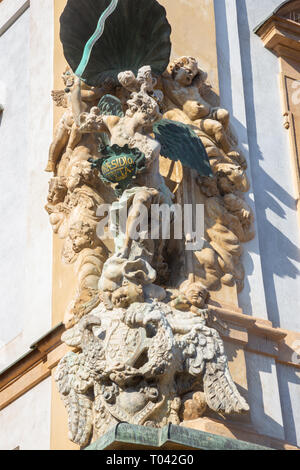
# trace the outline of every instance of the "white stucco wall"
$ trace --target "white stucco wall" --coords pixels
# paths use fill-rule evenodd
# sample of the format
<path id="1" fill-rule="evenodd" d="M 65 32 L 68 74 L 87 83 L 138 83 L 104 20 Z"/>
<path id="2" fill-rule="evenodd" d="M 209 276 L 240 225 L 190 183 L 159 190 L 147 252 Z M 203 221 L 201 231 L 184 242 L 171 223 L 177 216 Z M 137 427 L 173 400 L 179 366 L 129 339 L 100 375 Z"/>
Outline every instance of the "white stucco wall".
<path id="1" fill-rule="evenodd" d="M 285 441 L 285 432 L 281 407 L 280 396 L 278 385 L 277 371 L 274 359 L 252 353 L 246 353 L 247 374 L 248 388 L 248 397 L 250 408 L 251 419 L 256 432 L 276 438 Z"/>
<path id="2" fill-rule="evenodd" d="M 43 206 L 46 199 L 49 176 L 43 172 L 52 135 L 52 105 L 50 95 L 53 79 L 53 2 L 46 0 L 31 0 L 31 5 L 0 37 L 0 101 L 5 105 L 0 125 L 0 183 L 2 194 L 0 201 L 0 213 L 2 224 L 0 250 L 0 371 L 27 351 L 30 345 L 51 328 L 51 319 L 52 237 L 47 215 Z M 8 11 L 14 14 L 24 2 L 5 0 L 0 5 L 0 25 L 4 18 L 8 22 Z"/>
<path id="3" fill-rule="evenodd" d="M 0 15 L 0 34 L 6 29 L 8 28 L 10 23 L 14 20 L 19 13 L 27 8 L 29 3 L 30 3 L 29 0 L 2 0 L 1 4 Z"/>
<path id="4" fill-rule="evenodd" d="M 28 9 L 0 38 L 0 56 L 1 84 L 0 99 L 5 107 L 1 122 L 0 135 L 1 156 L 0 161 L 0 184 L 2 192 L 0 203 L 0 215 L 2 223 L 0 251 L 0 271 L 1 285 L 0 308 L 1 321 L 0 342 L 6 344 L 19 334 L 23 327 L 22 311 L 24 307 L 24 285 L 25 263 L 24 254 L 26 250 L 26 204 L 28 188 L 27 171 L 29 148 L 29 108 L 30 104 L 29 87 L 29 41 L 30 13 Z"/>
<path id="5" fill-rule="evenodd" d="M 233 126 L 239 138 L 240 145 L 248 159 L 249 167 L 248 173 L 251 180 L 253 194 L 249 195 L 254 202 L 257 227 L 257 238 L 245 246 L 244 263 L 246 270 L 245 290 L 240 294 L 239 301 L 244 313 L 271 320 L 275 326 L 300 331 L 300 315 L 296 314 L 300 304 L 300 290 L 298 289 L 300 277 L 299 227 L 297 221 L 295 189 L 293 185 L 291 158 L 287 132 L 283 126 L 282 108 L 278 76 L 279 72 L 278 59 L 264 47 L 260 38 L 254 34 L 253 29 L 270 14 L 282 2 L 279 0 L 215 0 L 221 98 L 222 105 L 231 111 Z"/>
<path id="6" fill-rule="evenodd" d="M 243 75 L 239 37 L 237 12 L 235 0 L 214 0 L 215 4 L 216 27 L 218 56 L 220 91 L 221 106 L 230 111 L 232 127 L 239 140 L 239 147 L 247 160 L 248 164 L 248 176 L 251 183 L 251 189 L 249 193 L 245 195 L 245 198 L 253 210 L 257 222 L 254 189 L 252 181 L 251 166 L 251 156 L 249 153 L 249 143 L 247 129 L 247 118 L 245 102 L 245 92 L 243 84 Z M 244 250 L 243 261 L 245 269 L 245 286 L 243 291 L 239 297 L 239 304 L 245 314 L 252 315 L 265 319 L 268 318 L 263 280 L 258 236 L 252 242 L 243 245 Z M 256 233 L 258 229 L 256 225 Z"/>
<path id="7" fill-rule="evenodd" d="M 249 165 L 248 173 L 251 180 L 252 190 L 249 199 L 253 201 L 257 227 L 256 239 L 245 246 L 244 263 L 246 270 L 245 288 L 238 298 L 244 313 L 268 319 L 276 326 L 300 332 L 299 306 L 300 302 L 300 280 L 299 229 L 296 210 L 296 195 L 293 181 L 291 159 L 288 135 L 283 125 L 282 108 L 279 81 L 279 60 L 264 47 L 260 38 L 252 30 L 280 5 L 281 0 L 215 0 L 221 103 L 232 113 L 232 122 Z M 247 371 L 252 423 L 258 432 L 282 439 L 294 444 L 300 444 L 300 427 L 299 414 L 300 392 L 298 371 L 292 367 L 276 365 L 273 359 L 254 354 L 247 353 Z"/>
<path id="8" fill-rule="evenodd" d="M 277 57 L 263 47 L 261 40 L 252 30 L 281 4 L 281 0 L 238 0 L 237 5 L 240 42 L 247 116 L 247 124 L 250 153 L 252 178 L 256 204 L 259 244 L 268 313 L 269 318 L 275 326 L 300 331 L 300 315 L 298 314 L 300 303 L 300 243 L 299 228 L 296 209 L 296 192 L 293 184 L 291 156 L 287 132 L 283 125 L 282 108 L 279 81 L 279 63 Z"/>
<path id="9" fill-rule="evenodd" d="M 50 450 L 50 444 L 51 388 L 51 378 L 48 378 L 0 412 L 0 450 L 14 450 L 16 447 L 20 447 L 20 450 Z"/>

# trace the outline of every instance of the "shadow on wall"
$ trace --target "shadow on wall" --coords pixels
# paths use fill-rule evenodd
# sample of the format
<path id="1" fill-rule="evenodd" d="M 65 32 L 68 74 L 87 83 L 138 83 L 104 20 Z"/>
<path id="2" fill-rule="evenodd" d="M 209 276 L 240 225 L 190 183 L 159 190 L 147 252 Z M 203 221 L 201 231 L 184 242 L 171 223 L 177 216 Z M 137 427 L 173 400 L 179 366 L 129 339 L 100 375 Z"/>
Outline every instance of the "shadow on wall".
<path id="1" fill-rule="evenodd" d="M 275 393 L 276 389 L 274 387 L 274 393 L 269 393 L 271 389 L 265 389 L 266 382 L 262 385 L 263 380 L 262 375 L 266 376 L 270 376 L 269 383 L 272 387 L 271 377 L 274 373 L 273 367 L 275 367 L 275 363 L 273 359 L 264 357 L 251 353 L 246 352 L 247 374 L 248 389 L 249 391 L 248 398 L 251 412 L 251 416 L 256 432 L 285 441 L 285 434 L 283 426 L 268 414 L 268 410 L 277 410 L 277 394 Z M 276 381 L 276 376 L 273 380 Z"/>
<path id="2" fill-rule="evenodd" d="M 256 431 L 260 433 L 278 438 L 287 442 L 292 445 L 300 446 L 300 436 L 297 435 L 297 424 L 295 420 L 295 412 L 297 405 L 292 400 L 290 387 L 300 386 L 300 373 L 291 367 L 279 364 L 276 365 L 273 359 L 246 352 L 248 391 L 248 400 L 250 407 L 252 420 L 255 425 Z M 262 374 L 271 376 L 273 373 L 272 366 L 276 367 L 278 380 L 280 402 L 282 411 L 283 426 L 266 413 L 266 408 L 276 410 L 276 386 L 274 383 L 274 390 L 264 390 L 262 383 Z M 294 393 L 294 398 L 298 396 Z M 297 408 L 300 409 L 300 403 Z M 275 406 L 272 404 L 273 399 Z"/>
<path id="3" fill-rule="evenodd" d="M 277 200 L 285 206 L 295 211 L 296 218 L 296 200 L 288 193 L 273 179 L 267 174 L 260 164 L 264 157 L 257 142 L 257 132 L 256 111 L 254 103 L 253 75 L 250 38 L 252 33 L 250 29 L 246 4 L 246 0 L 237 1 L 239 35 L 243 39 L 241 55 L 243 73 L 241 89 L 244 85 L 246 106 L 247 130 L 233 115 L 233 110 L 230 50 L 227 19 L 225 2 L 215 0 L 216 24 L 218 35 L 222 37 L 222 41 L 218 41 L 218 55 L 220 79 L 220 91 L 221 97 L 226 97 L 226 106 L 231 113 L 233 126 L 240 139 L 240 144 L 246 144 L 249 136 L 249 150 L 251 161 L 252 182 L 254 194 L 260 194 L 256 201 L 256 212 L 258 229 L 260 253 L 268 313 L 269 318 L 275 327 L 280 327 L 280 317 L 274 276 L 296 279 L 300 272 L 292 261 L 300 262 L 300 249 L 290 241 L 278 228 L 268 221 L 267 212 L 272 211 L 284 220 L 287 214 Z M 250 286 L 246 278 L 253 273 L 253 265 L 248 252 L 254 252 L 251 246 L 246 245 L 244 262 L 247 267 L 244 295 L 250 305 Z M 241 136 L 245 136 L 245 142 L 243 142 Z M 276 75 L 273 80 L 277 80 Z"/>
<path id="4" fill-rule="evenodd" d="M 287 441 L 296 446 L 300 446 L 300 435 L 296 435 L 299 433 L 299 429 L 297 433 L 297 424 L 295 420 L 295 414 L 294 410 L 298 408 L 298 417 L 300 410 L 300 401 L 297 405 L 292 400 L 290 387 L 300 389 L 300 370 L 297 374 L 293 368 L 283 365 L 279 364 L 277 368 L 278 374 L 280 395 L 281 399 L 281 404 L 283 411 L 283 416 L 286 433 L 285 437 Z M 297 394 L 293 393 L 294 397 L 299 395 L 299 391 Z"/>
<path id="5" fill-rule="evenodd" d="M 297 435 L 297 427 L 295 410 L 297 406 L 292 400 L 290 387 L 299 387 L 300 383 L 300 371 L 298 372 L 292 368 L 281 364 L 275 365 L 274 359 L 260 356 L 255 354 L 246 352 L 245 356 L 247 368 L 247 378 L 248 388 L 246 389 L 237 384 L 238 389 L 242 396 L 244 396 L 250 406 L 251 418 L 253 429 L 260 434 L 267 435 L 289 443 L 296 446 L 300 446 L 300 436 Z M 209 413 L 211 417 L 219 420 L 223 419 L 224 423 L 236 424 L 240 422 L 247 426 L 247 415 L 241 416 L 216 417 L 213 413 Z M 273 417 L 268 414 L 268 410 L 277 410 L 277 396 L 279 396 L 281 404 L 283 425 L 277 422 Z M 236 356 L 234 346 L 225 343 L 225 349 L 229 362 L 232 362 Z M 272 383 L 274 379 L 274 393 L 270 393 L 270 389 L 266 389 L 266 382 Z M 279 388 L 279 394 L 277 395 L 276 375 L 274 378 L 274 370 L 276 366 Z M 243 440 L 243 437 L 239 435 L 238 428 L 235 433 L 232 428 L 232 431 L 236 438 Z M 300 402 L 297 409 L 300 411 Z M 261 377 L 265 375 L 265 380 Z M 298 396 L 294 393 L 294 398 Z M 274 399 L 274 406 L 272 402 Z"/>

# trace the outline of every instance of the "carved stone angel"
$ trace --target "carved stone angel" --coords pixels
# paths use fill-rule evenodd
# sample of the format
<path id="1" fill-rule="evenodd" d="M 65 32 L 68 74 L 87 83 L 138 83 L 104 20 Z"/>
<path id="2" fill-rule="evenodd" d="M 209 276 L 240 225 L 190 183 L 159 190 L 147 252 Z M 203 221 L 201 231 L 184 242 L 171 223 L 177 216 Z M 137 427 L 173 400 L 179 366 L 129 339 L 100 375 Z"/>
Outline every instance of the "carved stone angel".
<path id="1" fill-rule="evenodd" d="M 92 134 L 86 135 L 80 131 L 76 121 L 78 114 L 89 111 L 105 92 L 106 88 L 87 87 L 84 83 L 78 85 L 79 80 L 68 67 L 62 77 L 66 88 L 63 92 L 53 91 L 53 98 L 57 105 L 66 109 L 57 127 L 50 149 L 48 166 L 46 171 L 51 171 L 55 174 L 50 181 L 48 199 L 46 207 L 54 233 L 64 240 L 61 256 L 63 262 L 74 267 L 75 274 L 78 280 L 74 297 L 69 304 L 64 319 L 65 325 L 69 327 L 94 308 L 100 301 L 98 290 L 98 281 L 101 274 L 103 265 L 108 257 L 108 249 L 96 235 L 96 231 L 99 220 L 97 213 L 98 206 L 105 201 L 112 201 L 114 196 L 98 177 L 88 160 L 99 156 L 97 137 Z"/>
<path id="2" fill-rule="evenodd" d="M 119 224 L 115 228 L 115 255 L 107 261 L 102 274 L 100 285 L 104 293 L 123 288 L 127 278 L 125 273 L 131 270 L 131 281 L 140 285 L 141 279 L 134 279 L 134 272 L 144 271 L 144 285 L 151 284 L 156 278 L 155 269 L 162 274 L 163 265 L 162 256 L 162 241 L 144 240 L 140 239 L 134 241 L 132 236 L 138 219 L 144 212 L 150 210 L 152 204 L 172 204 L 172 194 L 167 187 L 159 170 L 160 143 L 151 136 L 153 126 L 161 117 L 155 93 L 153 89 L 154 82 L 150 67 L 146 66 L 139 70 L 137 77 L 131 72 L 120 73 L 118 78 L 121 85 L 132 93 L 126 103 L 127 108 L 124 116 L 106 115 L 93 108 L 90 113 L 83 113 L 80 118 L 81 122 L 80 131 L 84 133 L 93 132 L 101 132 L 106 134 L 109 140 L 110 150 L 119 154 L 122 159 L 133 149 L 139 151 L 144 158 L 142 168 L 137 168 L 131 178 L 127 179 L 128 167 L 124 168 L 125 174 L 126 186 L 121 185 L 122 181 L 117 180 L 121 188 L 118 199 L 111 207 L 111 215 L 115 213 L 114 220 L 118 221 L 118 214 L 123 209 L 128 210 L 128 217 L 125 231 Z M 103 173 L 103 164 L 111 169 L 111 176 L 118 160 L 117 154 L 111 164 L 103 162 L 103 158 L 99 160 L 99 170 Z M 146 230 L 148 231 L 148 212 L 147 214 Z M 135 270 L 134 265 L 139 263 L 139 268 Z M 141 261 L 144 267 L 141 269 Z M 93 164 L 97 167 L 97 162 Z"/>

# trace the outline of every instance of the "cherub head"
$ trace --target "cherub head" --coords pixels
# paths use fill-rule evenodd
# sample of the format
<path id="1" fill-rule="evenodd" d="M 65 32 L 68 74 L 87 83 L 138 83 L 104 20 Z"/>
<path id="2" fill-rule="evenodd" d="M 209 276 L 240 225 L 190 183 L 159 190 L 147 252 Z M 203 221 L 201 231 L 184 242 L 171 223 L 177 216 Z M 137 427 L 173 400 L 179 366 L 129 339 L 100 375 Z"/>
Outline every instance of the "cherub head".
<path id="1" fill-rule="evenodd" d="M 80 132 L 84 133 L 88 133 L 99 132 L 99 130 L 103 124 L 103 118 L 100 114 L 100 110 L 97 106 L 93 106 L 95 107 L 92 107 L 89 113 L 85 112 L 81 113 L 79 118 L 80 124 Z"/>
<path id="2" fill-rule="evenodd" d="M 90 225 L 82 221 L 78 221 L 71 224 L 69 230 L 69 232 L 64 244 L 62 256 L 64 260 L 69 263 L 74 261 L 79 253 L 83 250 L 87 248 L 93 248 L 94 242 L 94 235 L 95 229 Z"/>
<path id="3" fill-rule="evenodd" d="M 204 309 L 206 306 L 210 298 L 210 295 L 207 289 L 199 282 L 192 283 L 189 281 L 185 281 L 180 288 L 180 290 L 191 304 L 192 305 L 200 309 Z"/>
<path id="4" fill-rule="evenodd" d="M 132 71 L 126 71 L 119 74 L 118 79 L 123 88 L 124 88 L 131 92 L 130 98 L 127 102 L 128 108 L 126 112 L 126 116 L 134 119 L 136 123 L 135 127 L 136 131 L 140 130 L 147 131 L 151 131 L 153 126 L 161 117 L 159 105 L 162 98 L 161 94 L 158 92 L 154 92 L 153 88 L 157 82 L 152 76 L 151 67 L 149 66 L 140 67 L 136 78 Z"/>
<path id="5" fill-rule="evenodd" d="M 133 303 L 139 303 L 144 301 L 143 288 L 141 285 L 138 285 L 129 281 L 125 280 L 120 288 L 115 291 L 111 293 L 111 302 L 115 308 L 127 308 Z"/>
<path id="6" fill-rule="evenodd" d="M 83 80 L 81 80 L 77 77 L 69 66 L 67 66 L 64 72 L 61 77 L 62 78 L 66 88 L 64 89 L 65 93 L 70 93 L 74 85 L 76 80 L 79 80 L 81 84 L 81 88 L 87 90 L 91 89 L 91 87 L 86 84 Z M 103 88 L 107 89 L 108 93 L 112 88 L 113 87 L 112 83 L 108 80 L 106 80 L 103 84 Z"/>
<path id="7" fill-rule="evenodd" d="M 88 223 L 81 222 L 83 221 L 79 221 L 72 224 L 69 231 L 69 238 L 71 242 L 74 253 L 78 253 L 85 248 L 91 247 L 93 242 L 94 230 Z"/>
<path id="8" fill-rule="evenodd" d="M 201 71 L 198 66 L 197 60 L 192 57 L 184 57 L 186 56 L 173 60 L 169 65 L 167 70 L 169 74 L 171 74 L 173 79 L 183 86 L 190 86 L 192 83 L 195 77 L 201 73 Z"/>
<path id="9" fill-rule="evenodd" d="M 48 197 L 47 199 L 49 204 L 54 205 L 63 202 L 67 193 L 66 181 L 65 178 L 61 177 L 55 177 L 50 180 Z"/>
<path id="10" fill-rule="evenodd" d="M 222 163 L 217 166 L 217 170 L 218 188 L 222 194 L 228 194 L 232 193 L 237 190 L 243 192 L 248 192 L 250 184 L 246 174 L 244 170 L 241 166 L 235 164 L 227 163 Z"/>
<path id="11" fill-rule="evenodd" d="M 139 126 L 143 128 L 147 126 L 152 126 L 155 122 L 161 118 L 159 106 L 155 99 L 142 92 L 137 93 L 132 93 L 131 98 L 127 103 L 128 105 L 128 109 L 126 113 L 126 116 L 134 118 Z"/>
<path id="12" fill-rule="evenodd" d="M 137 81 L 140 85 L 142 91 L 149 93 L 153 93 L 153 89 L 156 84 L 157 84 L 157 79 L 153 78 L 151 68 L 150 66 L 145 66 L 141 68 L 138 70 Z"/>
<path id="13" fill-rule="evenodd" d="M 141 91 L 152 94 L 154 86 L 157 84 L 157 80 L 152 77 L 152 72 L 150 66 L 144 66 L 138 70 L 137 78 L 132 71 L 126 71 L 119 73 L 118 78 L 119 81 L 122 86 L 129 91 L 133 92 L 137 92 Z"/>

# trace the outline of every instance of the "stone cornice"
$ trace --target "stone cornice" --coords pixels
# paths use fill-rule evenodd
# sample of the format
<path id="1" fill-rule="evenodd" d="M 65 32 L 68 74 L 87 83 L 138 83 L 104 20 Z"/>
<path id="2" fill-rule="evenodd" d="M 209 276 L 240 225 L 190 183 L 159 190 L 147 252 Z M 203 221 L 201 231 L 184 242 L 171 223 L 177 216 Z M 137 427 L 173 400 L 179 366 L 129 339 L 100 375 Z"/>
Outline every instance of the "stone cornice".
<path id="1" fill-rule="evenodd" d="M 279 16 L 274 14 L 254 31 L 262 40 L 265 47 L 272 51 L 278 56 L 287 58 L 300 63 L 300 24 L 296 22 Z"/>
<path id="2" fill-rule="evenodd" d="M 61 336 L 65 329 L 64 325 L 60 323 L 48 332 L 45 335 L 30 346 L 30 350 L 25 354 L 8 367 L 1 371 L 0 372 L 0 389 L 7 383 L 11 382 L 17 377 L 21 376 L 23 372 L 25 372 L 39 363 L 54 349 L 58 347 L 61 343 Z"/>
<path id="3" fill-rule="evenodd" d="M 68 349 L 66 345 L 62 344 L 61 340 L 61 336 L 65 329 L 64 324 L 59 324 L 33 345 L 30 350 L 15 362 L 0 373 L 0 410 L 4 408 L 45 379 L 51 375 L 51 371 L 58 363 L 61 358 L 66 353 Z"/>
<path id="4" fill-rule="evenodd" d="M 261 319 L 245 315 L 245 314 L 236 311 L 214 306 L 213 309 L 224 321 L 228 322 L 232 322 L 241 326 L 247 330 L 248 332 L 258 336 L 263 336 L 271 341 L 280 342 L 288 335 L 287 331 L 282 329 L 276 328 L 273 327 L 271 322 L 266 320 Z"/>
<path id="5" fill-rule="evenodd" d="M 248 316 L 238 311 L 216 306 L 210 306 L 221 319 L 227 323 L 229 327 L 228 333 L 221 335 L 224 341 L 239 343 L 247 351 L 266 356 L 273 357 L 276 362 L 300 369 L 300 333 L 278 328 L 274 328 L 270 321 L 254 317 Z"/>
<path id="6" fill-rule="evenodd" d="M 221 320 L 225 321 L 228 325 L 228 331 L 222 334 L 224 341 L 238 344 L 247 351 L 266 356 L 273 357 L 277 363 L 282 363 L 300 369 L 300 359 L 296 352 L 300 350 L 300 333 L 274 328 L 271 322 L 242 314 L 240 310 L 232 310 L 226 307 L 210 305 Z M 49 376 L 60 360 L 70 349 L 61 342 L 61 336 L 65 329 L 64 324 L 60 324 L 32 345 L 32 349 L 13 364 L 0 373 L 0 411 Z"/>

